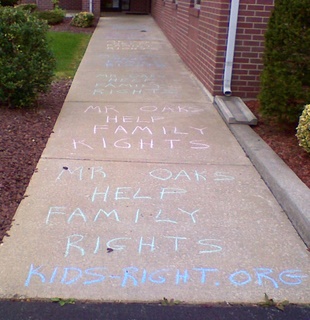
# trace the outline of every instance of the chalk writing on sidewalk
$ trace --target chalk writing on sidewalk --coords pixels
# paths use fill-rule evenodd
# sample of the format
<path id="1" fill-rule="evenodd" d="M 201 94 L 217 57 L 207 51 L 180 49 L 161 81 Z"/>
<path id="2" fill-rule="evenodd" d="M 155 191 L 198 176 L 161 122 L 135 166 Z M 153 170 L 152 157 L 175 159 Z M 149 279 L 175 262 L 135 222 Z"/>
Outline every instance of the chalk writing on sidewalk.
<path id="1" fill-rule="evenodd" d="M 156 113 L 163 114 L 179 113 L 186 114 L 198 114 L 204 112 L 204 108 L 196 106 L 184 105 L 166 105 L 162 106 L 150 105 L 146 105 L 138 108 L 139 112 L 146 114 Z M 111 113 L 115 115 L 120 113 L 120 109 L 114 105 L 106 105 L 102 106 L 96 105 L 90 105 L 85 108 L 84 113 L 105 114 Z"/>
<path id="2" fill-rule="evenodd" d="M 216 171 L 211 173 L 206 169 L 181 169 L 167 168 L 160 167 L 162 168 L 156 168 L 148 172 L 148 176 L 154 179 L 159 180 L 165 181 L 169 180 L 176 181 L 185 181 L 204 182 L 208 183 L 211 181 L 231 181 L 235 179 L 233 175 L 223 172 Z M 72 177 L 80 181 L 90 181 L 95 180 L 100 181 L 104 180 L 108 177 L 108 173 L 103 166 L 91 166 L 89 167 L 79 166 L 77 167 L 65 167 L 61 168 L 59 174 L 56 179 L 57 180 L 72 178 Z"/>
<path id="3" fill-rule="evenodd" d="M 64 206 L 55 206 L 48 209 L 46 220 L 47 225 L 56 220 L 65 220 L 66 224 L 72 224 L 76 223 L 79 224 L 106 223 L 108 219 L 118 222 L 122 222 L 126 216 L 126 220 L 131 218 L 131 222 L 137 224 L 139 221 L 141 216 L 143 217 L 146 211 L 149 215 L 150 212 L 141 208 L 130 210 L 121 210 L 113 208 L 99 208 L 94 210 L 88 208 L 84 209 L 80 207 L 72 209 Z M 154 212 L 152 210 L 152 217 L 149 222 L 164 222 L 176 224 L 184 223 L 184 215 L 188 217 L 192 223 L 196 223 L 196 217 L 200 209 L 191 209 L 177 208 L 174 210 L 170 209 L 168 213 L 162 209 L 158 209 Z M 140 197 L 141 200 L 152 199 L 152 198 Z M 123 197 L 122 199 L 131 199 L 129 198 Z M 107 197 L 105 193 L 103 197 Z"/>
<path id="4" fill-rule="evenodd" d="M 120 55 L 116 53 L 112 53 L 114 54 L 104 54 L 100 55 L 100 58 L 104 60 L 104 66 L 107 68 L 125 68 L 129 67 L 140 68 L 138 67 L 145 68 L 147 67 L 152 68 L 157 68 L 162 69 L 167 67 L 167 65 L 163 60 L 158 57 L 150 56 L 146 56 L 145 53 L 141 54 L 135 53 L 134 55 L 130 56 L 127 55 L 125 56 Z"/>
<path id="5" fill-rule="evenodd" d="M 83 185 L 86 181 L 91 184 L 86 194 L 81 196 L 88 201 L 82 205 L 74 206 L 64 203 L 51 206 L 46 210 L 45 225 L 52 229 L 56 228 L 60 225 L 68 227 L 68 234 L 62 237 L 64 257 L 91 255 L 102 255 L 107 247 L 119 252 L 129 249 L 134 249 L 139 255 L 157 251 L 175 253 L 186 251 L 189 246 L 198 254 L 209 254 L 220 253 L 223 248 L 222 240 L 207 236 L 205 232 L 192 240 L 185 230 L 201 223 L 200 215 L 204 216 L 204 222 L 211 209 L 204 208 L 197 204 L 187 204 L 185 200 L 190 196 L 193 186 L 214 184 L 233 183 L 235 177 L 229 173 L 214 171 L 210 172 L 202 168 L 198 169 L 193 168 L 189 169 L 162 167 L 152 167 L 143 172 L 139 179 L 145 181 L 142 185 L 138 182 L 125 185 L 110 184 L 114 179 L 114 173 L 102 166 L 85 167 L 80 165 L 75 167 L 62 167 L 55 178 L 55 183 L 61 185 L 71 183 L 75 185 Z M 110 228 L 125 226 L 135 229 L 135 233 L 129 237 L 115 231 L 114 235 L 108 237 L 104 234 L 96 234 L 92 231 L 91 234 L 85 234 L 85 227 L 93 231 L 95 226 L 104 231 L 108 224 Z M 151 225 L 155 223 L 164 227 L 171 225 L 176 226 L 180 231 L 171 231 L 161 236 L 143 233 L 139 234 L 144 225 Z M 177 187 L 178 183 L 182 183 L 183 188 Z M 75 232 L 71 233 L 70 227 L 74 228 Z M 76 196 L 77 204 L 80 196 Z M 149 185 L 154 185 L 150 191 Z M 168 208 L 164 205 L 169 202 Z M 82 232 L 79 228 L 84 228 Z"/>
<path id="6" fill-rule="evenodd" d="M 164 106 L 146 105 L 135 108 L 135 115 L 130 115 L 130 109 L 125 111 L 114 105 L 90 105 L 85 108 L 83 115 L 91 117 L 95 114 L 97 114 L 96 120 L 88 132 L 84 131 L 77 136 L 72 137 L 71 144 L 73 149 L 79 151 L 81 150 L 90 151 L 110 149 L 129 149 L 142 150 L 167 149 L 171 150 L 176 149 L 206 150 L 210 148 L 208 140 L 208 128 L 204 125 L 187 125 L 180 121 L 171 121 L 167 116 L 175 113 L 181 115 L 194 116 L 205 111 L 202 107 L 186 105 L 168 105 Z M 174 126 L 174 122 L 179 123 Z M 90 136 L 93 135 L 95 139 Z"/>
<path id="7" fill-rule="evenodd" d="M 161 140 L 160 142 L 153 139 L 145 140 L 147 139 L 133 140 L 128 138 L 124 138 L 115 140 L 110 140 L 106 138 L 102 137 L 99 148 L 97 143 L 95 144 L 92 143 L 83 138 L 79 139 L 72 139 L 72 146 L 74 150 L 86 149 L 89 150 L 102 150 L 110 148 L 123 149 L 129 149 L 134 148 L 139 150 L 162 149 L 167 149 L 171 150 L 175 149 L 184 150 L 184 146 L 186 148 L 197 150 L 202 150 L 209 149 L 209 144 L 204 140 L 193 140 L 189 141 L 185 146 L 181 139 L 169 139 Z"/>
<path id="8" fill-rule="evenodd" d="M 178 79 L 173 79 L 168 83 L 164 83 L 165 79 L 166 80 L 164 76 L 156 74 L 142 74 L 140 73 L 121 76 L 114 74 L 103 73 L 96 76 L 96 82 L 94 86 L 93 95 L 111 95 L 115 94 L 122 95 L 144 95 L 144 94 L 177 96 L 181 92 L 182 88 L 181 81 Z"/>
<path id="9" fill-rule="evenodd" d="M 219 233 L 214 233 L 214 225 L 210 226 L 208 217 L 212 214 L 207 201 L 199 201 L 199 194 L 195 200 L 197 192 L 202 186 L 206 186 L 204 197 L 211 188 L 218 187 L 221 192 L 240 184 L 233 168 L 223 172 L 217 171 L 208 166 L 200 168 L 163 165 L 159 166 L 149 165 L 132 172 L 136 179 L 127 184 L 121 184 L 115 177 L 115 172 L 108 166 L 76 166 L 62 166 L 55 173 L 54 184 L 60 188 L 65 187 L 71 183 L 77 186 L 76 190 L 82 190 L 79 194 L 66 194 L 71 201 L 60 200 L 63 204 L 52 205 L 46 209 L 46 214 L 42 222 L 45 228 L 56 234 L 61 224 L 62 233 L 57 236 L 57 246 L 59 254 L 57 263 L 33 262 L 25 272 L 24 287 L 47 286 L 51 288 L 82 286 L 91 290 L 97 290 L 95 286 L 119 288 L 141 288 L 145 286 L 160 285 L 164 288 L 177 287 L 181 290 L 185 288 L 199 287 L 207 289 L 219 287 L 243 289 L 243 288 L 284 289 L 291 287 L 304 285 L 310 275 L 297 267 L 274 268 L 265 264 L 258 266 L 242 266 L 242 261 L 234 268 L 223 268 L 221 264 L 227 253 L 231 239 L 220 238 Z M 153 232 L 154 223 L 159 226 L 161 233 Z M 86 181 L 88 186 L 87 191 L 82 187 Z M 82 206 L 78 205 L 79 199 L 84 199 Z M 145 259 L 153 262 L 145 266 Z M 129 255 L 132 262 L 126 262 Z M 121 263 L 114 265 L 118 258 Z M 228 209 L 225 202 L 223 208 Z"/>
<path id="10" fill-rule="evenodd" d="M 143 105 L 134 109 L 139 115 L 130 115 L 130 109 L 125 111 L 121 108 L 114 105 L 91 105 L 84 108 L 83 115 L 91 117 L 95 114 L 98 115 L 95 122 L 85 136 L 73 137 L 72 144 L 73 149 L 79 151 L 84 149 L 86 151 L 112 149 L 133 149 L 138 150 L 169 149 L 169 150 L 178 149 L 205 150 L 210 148 L 208 140 L 208 128 L 202 125 L 200 126 L 186 126 L 174 125 L 174 122 L 167 124 L 167 116 L 173 114 L 177 114 L 189 116 L 194 116 L 205 111 L 203 107 L 188 105 L 171 105 L 167 104 L 162 106 L 150 105 Z M 95 139 L 90 138 L 89 134 L 95 136 Z"/>
<path id="11" fill-rule="evenodd" d="M 77 161 L 66 163 L 65 162 L 53 171 L 51 183 L 55 193 L 66 189 L 66 197 L 51 198 L 45 208 L 40 208 L 42 228 L 49 234 L 57 235 L 55 257 L 53 262 L 30 260 L 31 265 L 25 271 L 24 286 L 72 287 L 81 286 L 97 290 L 95 286 L 119 288 L 139 288 L 144 286 L 161 285 L 164 289 L 174 286 L 180 289 L 193 287 L 214 288 L 222 286 L 229 288 L 258 288 L 283 289 L 304 284 L 309 275 L 297 267 L 285 266 L 281 268 L 270 267 L 265 261 L 260 265 L 234 261 L 232 265 L 224 268 L 223 263 L 227 263 L 228 251 L 232 250 L 242 258 L 242 250 L 252 249 L 251 245 L 240 243 L 236 232 L 230 237 L 225 237 L 225 221 L 237 218 L 240 210 L 250 212 L 243 216 L 255 225 L 253 217 L 257 211 L 250 206 L 239 208 L 238 204 L 227 202 L 225 198 L 233 192 L 243 192 L 245 197 L 254 196 L 243 183 L 243 173 L 234 166 L 169 164 L 137 163 L 126 167 L 132 171 L 128 177 L 123 167 L 105 162 L 89 161 L 88 165 Z M 208 140 L 213 131 L 201 120 L 204 107 L 188 104 L 163 104 L 158 105 L 141 103 L 130 108 L 125 104 L 115 104 L 89 105 L 79 111 L 78 117 L 88 123 L 84 133 L 86 137 L 68 138 L 72 141 L 71 148 L 79 152 L 81 148 L 90 150 L 122 149 L 146 150 L 159 149 L 163 151 L 191 149 L 195 153 L 212 150 Z M 141 76 L 125 79 L 142 84 L 154 80 L 151 75 Z M 107 75 L 102 78 L 113 84 L 114 75 Z M 267 206 L 271 206 L 267 200 L 259 198 Z"/>
<path id="12" fill-rule="evenodd" d="M 42 284 L 48 286 L 56 285 L 69 286 L 79 285 L 92 286 L 101 285 L 105 283 L 109 286 L 113 281 L 113 285 L 121 288 L 134 287 L 138 288 L 148 284 L 188 287 L 200 285 L 206 288 L 222 286 L 243 287 L 251 286 L 267 288 L 266 287 L 277 289 L 300 285 L 309 276 L 300 270 L 274 270 L 271 268 L 261 267 L 253 268 L 249 270 L 240 269 L 231 271 L 230 273 L 224 272 L 217 268 L 211 267 L 196 267 L 189 269 L 168 268 L 154 269 L 139 268 L 134 266 L 126 267 L 120 270 L 112 270 L 103 266 L 95 266 L 84 269 L 77 266 L 63 267 L 52 267 L 44 265 L 35 265 L 31 264 L 28 273 L 24 286 L 28 287 L 34 285 Z"/>
<path id="13" fill-rule="evenodd" d="M 136 51 L 140 50 L 144 51 L 148 50 L 155 51 L 159 50 L 161 45 L 159 42 L 150 41 L 146 41 L 122 40 L 108 40 L 107 43 L 107 49 L 113 51 Z"/>
<path id="14" fill-rule="evenodd" d="M 141 236 L 134 238 L 126 237 L 119 235 L 118 237 L 110 239 L 102 239 L 105 237 L 98 236 L 94 239 L 88 239 L 92 238 L 86 235 L 76 234 L 72 234 L 67 237 L 66 242 L 66 248 L 64 256 L 66 258 L 71 256 L 78 257 L 82 257 L 92 255 L 97 255 L 102 257 L 106 252 L 107 247 L 108 249 L 116 251 L 126 251 L 134 249 L 139 255 L 145 254 L 164 252 L 171 254 L 174 253 L 186 253 L 189 243 L 191 244 L 192 252 L 193 253 L 201 255 L 212 254 L 221 252 L 223 249 L 220 243 L 221 241 L 217 239 L 199 239 L 197 242 L 184 236 L 176 236 L 172 235 L 160 237 L 150 236 L 149 237 Z"/>

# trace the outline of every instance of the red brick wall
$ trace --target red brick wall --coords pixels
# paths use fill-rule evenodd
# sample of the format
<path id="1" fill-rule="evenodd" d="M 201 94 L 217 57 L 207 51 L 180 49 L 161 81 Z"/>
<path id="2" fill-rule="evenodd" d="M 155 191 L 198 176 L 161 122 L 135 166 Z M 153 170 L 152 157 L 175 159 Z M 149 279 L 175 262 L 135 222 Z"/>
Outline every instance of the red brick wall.
<path id="1" fill-rule="evenodd" d="M 21 0 L 20 3 L 23 4 L 32 4 L 37 2 L 34 0 Z"/>
<path id="2" fill-rule="evenodd" d="M 82 9 L 82 0 L 60 0 L 59 6 L 64 9 L 67 10 L 76 10 L 81 11 Z"/>
<path id="3" fill-rule="evenodd" d="M 264 49 L 264 36 L 271 11 L 274 5 L 274 0 L 241 0 L 239 11 L 238 30 L 236 41 L 236 45 L 234 65 L 238 72 L 233 73 L 233 88 L 236 92 L 240 92 L 244 91 L 246 97 L 251 97 L 251 88 L 257 88 L 255 95 L 259 92 L 260 80 L 260 74 L 263 68 L 262 60 L 262 56 Z"/>
<path id="4" fill-rule="evenodd" d="M 42 10 L 49 10 L 53 9 L 53 5 L 51 0 L 21 0 L 20 3 L 24 4 L 33 3 L 37 4 L 39 9 Z"/>
<path id="5" fill-rule="evenodd" d="M 200 10 L 193 8 L 191 0 L 179 0 L 177 6 L 170 0 L 152 0 L 152 15 L 176 49 L 184 61 L 191 69 L 210 92 L 213 95 L 222 95 L 223 79 L 230 8 L 231 0 L 202 0 Z M 264 46 L 264 34 L 270 14 L 275 0 L 240 0 L 239 13 L 231 89 L 234 95 L 246 98 L 255 98 L 259 92 L 260 74 L 262 67 L 262 54 Z"/>
<path id="6" fill-rule="evenodd" d="M 150 10 L 150 0 L 131 0 L 130 7 L 130 12 L 148 13 Z"/>
<path id="7" fill-rule="evenodd" d="M 41 10 L 51 10 L 53 9 L 53 5 L 51 1 L 45 1 L 39 0 L 37 1 L 38 7 Z"/>
<path id="8" fill-rule="evenodd" d="M 68 10 L 83 11 L 90 11 L 90 1 L 88 0 L 60 0 L 59 5 L 62 9 Z M 21 3 L 37 3 L 40 10 L 49 10 L 53 9 L 53 5 L 51 0 L 22 0 Z M 100 0 L 93 0 L 93 12 L 97 17 L 100 16 L 100 4 L 101 4 Z"/>
<path id="9" fill-rule="evenodd" d="M 60 0 L 59 6 L 65 10 L 86 11 L 90 11 L 90 0 Z M 151 0 L 131 0 L 130 9 L 131 12 L 148 13 L 151 11 Z M 53 5 L 51 0 L 21 0 L 22 3 L 37 3 L 40 10 L 48 10 L 53 9 Z M 99 17 L 101 12 L 101 0 L 93 0 L 93 12 L 95 16 Z"/>

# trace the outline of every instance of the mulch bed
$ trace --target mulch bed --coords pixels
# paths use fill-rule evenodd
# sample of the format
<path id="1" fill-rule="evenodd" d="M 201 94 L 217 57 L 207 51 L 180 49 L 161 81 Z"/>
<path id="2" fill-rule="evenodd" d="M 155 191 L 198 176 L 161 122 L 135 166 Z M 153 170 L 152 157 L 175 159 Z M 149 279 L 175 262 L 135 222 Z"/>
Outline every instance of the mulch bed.
<path id="1" fill-rule="evenodd" d="M 298 145 L 298 140 L 296 136 L 296 128 L 298 124 L 293 124 L 282 126 L 274 122 L 265 120 L 260 116 L 259 109 L 259 105 L 258 101 L 248 101 L 246 103 L 249 108 L 255 115 L 258 119 L 258 125 L 253 127 L 254 131 L 273 149 L 284 162 L 288 165 L 303 182 L 310 188 L 310 154 L 306 152 L 303 148 Z"/>
<path id="2" fill-rule="evenodd" d="M 84 33 L 93 33 L 95 29 L 99 19 L 98 18 L 94 21 L 93 26 L 87 28 L 83 28 L 75 27 L 70 24 L 72 19 L 73 18 L 67 17 L 62 21 L 64 22 L 61 23 L 50 27 L 50 30 L 55 31 L 65 32 Z"/>
<path id="3" fill-rule="evenodd" d="M 0 122 L 0 243 L 9 230 L 16 210 L 23 197 L 37 163 L 45 147 L 47 141 L 51 133 L 66 96 L 71 84 L 70 80 L 63 80 L 52 83 L 50 92 L 41 96 L 39 100 L 37 108 L 27 109 L 11 109 L 4 106 L 0 106 L 1 121 Z M 295 134 L 295 126 L 282 130 L 276 126 L 262 120 L 259 115 L 257 101 L 246 102 L 252 111 L 259 119 L 259 125 L 253 128 L 275 151 L 292 169 L 309 188 L 310 186 L 310 155 L 305 152 L 298 144 Z M 74 27 L 70 25 L 71 18 L 66 18 L 64 22 L 50 28 L 55 31 L 82 32 L 92 33 L 96 26 L 87 29 Z"/>
<path id="4" fill-rule="evenodd" d="M 14 109 L 0 106 L 1 121 L 0 122 L 0 244 L 2 241 L 3 237 L 10 228 L 12 219 L 18 206 L 22 199 L 31 178 L 53 128 L 66 96 L 72 81 L 62 80 L 52 84 L 50 92 L 41 96 L 38 102 L 38 107 L 30 109 Z"/>

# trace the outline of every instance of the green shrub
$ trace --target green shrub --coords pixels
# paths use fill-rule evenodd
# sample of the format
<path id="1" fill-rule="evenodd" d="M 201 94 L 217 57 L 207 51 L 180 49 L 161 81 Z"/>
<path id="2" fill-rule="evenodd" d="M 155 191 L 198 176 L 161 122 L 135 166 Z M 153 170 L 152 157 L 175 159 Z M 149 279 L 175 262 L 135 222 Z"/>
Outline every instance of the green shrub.
<path id="1" fill-rule="evenodd" d="M 0 0 L 0 5 L 5 6 L 13 6 L 17 4 L 18 2 L 18 0 Z"/>
<path id="2" fill-rule="evenodd" d="M 16 9 L 19 9 L 28 11 L 33 12 L 37 10 L 37 5 L 34 3 L 30 4 L 20 4 L 15 6 Z"/>
<path id="3" fill-rule="evenodd" d="M 265 35 L 264 69 L 261 76 L 261 91 L 259 97 L 262 114 L 268 117 L 274 117 L 280 122 L 288 121 L 297 123 L 299 117 L 305 104 L 310 100 L 310 61 L 309 57 L 310 39 L 310 9 L 309 0 L 276 0 L 274 9 L 270 18 L 268 28 Z"/>
<path id="4" fill-rule="evenodd" d="M 65 15 L 65 11 L 59 8 L 57 8 L 52 10 L 40 11 L 36 12 L 37 17 L 40 19 L 47 21 L 48 24 L 51 25 L 55 25 L 61 23 L 64 19 Z"/>
<path id="5" fill-rule="evenodd" d="M 48 27 L 46 23 L 38 19 L 27 11 L 19 10 L 9 7 L 0 7 L 0 103 L 11 106 L 25 107 L 31 105 L 35 100 L 40 92 L 46 92 L 52 80 L 53 74 L 55 67 L 55 60 L 51 52 L 46 38 Z"/>
<path id="6" fill-rule="evenodd" d="M 54 9 L 59 8 L 59 2 L 61 1 L 57 0 L 52 0 L 53 7 Z"/>
<path id="7" fill-rule="evenodd" d="M 94 15 L 92 13 L 88 12 L 81 12 L 74 16 L 71 22 L 71 25 L 84 28 L 91 27 L 94 19 Z"/>
<path id="8" fill-rule="evenodd" d="M 299 119 L 299 124 L 297 128 L 297 133 L 296 135 L 298 139 L 299 143 L 300 146 L 303 147 L 306 152 L 310 153 L 310 104 L 306 105 Z"/>

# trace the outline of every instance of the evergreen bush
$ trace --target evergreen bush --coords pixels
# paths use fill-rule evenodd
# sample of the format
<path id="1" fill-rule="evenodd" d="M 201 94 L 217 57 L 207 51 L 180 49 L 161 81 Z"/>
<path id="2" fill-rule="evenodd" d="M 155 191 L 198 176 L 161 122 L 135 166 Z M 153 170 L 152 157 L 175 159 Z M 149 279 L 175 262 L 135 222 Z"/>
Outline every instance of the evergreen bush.
<path id="1" fill-rule="evenodd" d="M 34 3 L 30 4 L 30 3 L 28 4 L 20 4 L 15 6 L 16 9 L 19 9 L 28 11 L 33 12 L 37 10 L 37 5 Z"/>
<path id="2" fill-rule="evenodd" d="M 52 10 L 41 11 L 37 11 L 36 14 L 38 18 L 46 21 L 50 25 L 55 25 L 61 23 L 64 19 L 65 15 L 65 11 L 59 8 L 56 8 Z"/>
<path id="3" fill-rule="evenodd" d="M 34 102 L 39 93 L 47 91 L 52 80 L 53 74 L 55 67 L 55 60 L 51 52 L 46 38 L 48 27 L 46 23 L 38 19 L 28 11 L 19 10 L 9 7 L 0 7 L 0 103 L 11 106 L 25 107 L 30 105 Z"/>
<path id="4" fill-rule="evenodd" d="M 276 118 L 280 122 L 288 121 L 297 123 L 299 115 L 301 114 L 303 107 L 310 99 L 310 60 L 309 56 L 310 44 L 310 6 L 309 0 L 275 0 L 275 4 L 274 9 L 271 15 L 265 37 L 264 68 L 261 77 L 261 91 L 259 97 L 261 108 L 261 112 L 264 116 Z"/>
<path id="5" fill-rule="evenodd" d="M 59 2 L 61 1 L 57 0 L 52 0 L 53 8 L 54 9 L 59 8 Z"/>
<path id="6" fill-rule="evenodd" d="M 71 22 L 71 25 L 84 28 L 91 27 L 94 19 L 94 15 L 92 13 L 88 12 L 81 12 L 74 16 Z"/>
<path id="7" fill-rule="evenodd" d="M 297 132 L 296 136 L 297 136 L 299 142 L 299 146 L 303 147 L 305 151 L 309 153 L 310 155 L 310 104 L 309 104 L 307 105 L 306 105 L 299 120 L 299 124 L 297 128 Z"/>

